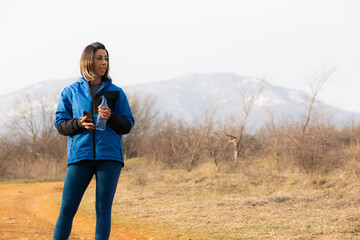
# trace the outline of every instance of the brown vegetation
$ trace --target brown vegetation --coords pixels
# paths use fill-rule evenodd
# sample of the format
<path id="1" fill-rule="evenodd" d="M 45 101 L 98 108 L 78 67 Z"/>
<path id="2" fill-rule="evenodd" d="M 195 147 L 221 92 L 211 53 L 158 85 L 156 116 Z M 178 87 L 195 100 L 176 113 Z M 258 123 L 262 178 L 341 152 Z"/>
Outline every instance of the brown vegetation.
<path id="1" fill-rule="evenodd" d="M 122 175 L 128 180 L 120 184 L 114 206 L 115 220 L 122 225 L 138 229 L 159 239 L 312 239 L 328 239 L 357 238 L 360 231 L 360 217 L 356 213 L 359 203 L 358 179 L 360 175 L 360 125 L 353 121 L 339 129 L 329 123 L 331 117 L 323 113 L 317 99 L 319 92 L 330 76 L 330 71 L 316 76 L 311 84 L 312 94 L 304 103 L 306 107 L 302 120 L 281 119 L 276 122 L 274 114 L 270 111 L 270 122 L 255 131 L 248 131 L 246 122 L 253 106 L 263 91 L 261 86 L 253 93 L 242 92 L 244 108 L 242 117 L 228 116 L 226 120 L 216 117 L 217 107 L 209 106 L 191 123 L 184 120 L 162 115 L 154 107 L 155 98 L 134 93 L 128 97 L 136 122 L 131 134 L 124 136 L 125 157 L 129 159 Z M 18 103 L 21 114 L 14 117 L 9 127 L 9 134 L 0 138 L 0 178 L 63 178 L 66 168 L 66 138 L 59 135 L 53 127 L 54 115 L 52 108 L 41 98 L 28 98 L 26 107 Z M 93 207 L 94 196 L 89 192 L 85 200 Z M 36 118 L 34 108 L 41 111 Z"/>
<path id="2" fill-rule="evenodd" d="M 122 226 L 133 228 L 141 233 L 145 233 L 158 240 L 176 239 L 181 240 L 195 239 L 199 240 L 266 239 L 358 239 L 360 234 L 360 215 L 358 211 L 360 204 L 358 175 L 351 169 L 333 172 L 332 175 L 312 175 L 291 171 L 280 173 L 271 166 L 265 164 L 265 160 L 258 161 L 249 167 L 244 167 L 240 173 L 217 173 L 215 167 L 212 163 L 202 164 L 189 172 L 184 169 L 161 169 L 145 163 L 140 159 L 130 159 L 122 174 L 126 180 L 119 183 L 113 207 L 113 216 L 114 222 Z M 95 197 L 94 191 L 89 191 L 84 200 L 88 206 L 86 211 L 93 212 Z M 351 166 L 359 169 L 359 162 Z"/>
<path id="3" fill-rule="evenodd" d="M 136 122 L 135 126 L 129 135 L 124 136 L 124 146 L 126 158 L 138 157 L 147 159 L 157 166 L 185 169 L 190 172 L 198 165 L 209 161 L 213 162 L 218 172 L 239 172 L 243 168 L 259 158 L 270 159 L 275 162 L 274 167 L 278 169 L 295 168 L 310 174 L 316 173 L 325 174 L 335 169 L 341 168 L 352 157 L 359 158 L 359 126 L 353 122 L 342 129 L 338 129 L 331 125 L 329 120 L 331 116 L 322 113 L 317 98 L 321 89 L 331 76 L 331 71 L 326 71 L 315 76 L 309 84 L 312 95 L 304 101 L 307 108 L 301 121 L 292 121 L 287 118 L 275 124 L 275 118 L 272 113 L 270 123 L 255 131 L 249 132 L 246 126 L 247 120 L 256 101 L 262 94 L 264 87 L 260 84 L 253 92 L 239 91 L 242 96 L 243 117 L 228 116 L 225 120 L 217 117 L 217 107 L 209 106 L 191 124 L 184 120 L 162 115 L 154 108 L 156 99 L 151 96 L 143 96 L 137 93 L 130 94 L 129 100 Z M 54 110 L 46 96 L 26 96 L 26 101 L 16 103 L 19 114 L 13 118 L 9 125 L 9 135 L 1 137 L 0 142 L 1 153 L 0 158 L 0 171 L 1 177 L 40 178 L 44 177 L 48 178 L 62 176 L 66 168 L 66 138 L 59 135 L 53 126 L 54 122 Z"/>
<path id="4" fill-rule="evenodd" d="M 60 136 L 54 127 L 54 113 L 53 106 L 49 104 L 49 100 L 47 96 L 25 96 L 25 101 L 19 101 L 15 103 L 15 107 L 19 115 L 14 116 L 8 124 L 8 134 L 1 138 L 1 147 L 4 151 L 1 157 L 2 158 L 0 168 L 1 178 L 44 178 L 48 179 L 57 178 L 60 174 L 64 173 L 66 166 L 66 141 L 64 137 Z"/>

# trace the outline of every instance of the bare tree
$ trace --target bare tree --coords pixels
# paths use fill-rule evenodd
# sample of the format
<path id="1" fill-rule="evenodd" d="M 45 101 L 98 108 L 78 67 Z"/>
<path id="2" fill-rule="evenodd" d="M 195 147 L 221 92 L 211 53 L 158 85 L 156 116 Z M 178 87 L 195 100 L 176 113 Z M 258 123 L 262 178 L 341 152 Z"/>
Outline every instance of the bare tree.
<path id="1" fill-rule="evenodd" d="M 276 126 L 275 121 L 274 114 L 272 111 L 270 114 L 271 118 L 270 119 L 272 133 L 274 137 L 274 140 L 272 146 L 274 153 L 274 157 L 276 162 L 275 163 L 276 165 L 278 158 L 278 151 L 279 135 Z"/>
<path id="2" fill-rule="evenodd" d="M 15 104 L 16 111 L 8 125 L 9 133 L 14 140 L 16 146 L 14 151 L 12 165 L 16 171 L 15 175 L 22 177 L 37 177 L 46 175 L 49 177 L 54 177 L 63 172 L 63 166 L 66 166 L 65 157 L 66 159 L 66 139 L 58 134 L 54 127 L 55 115 L 54 117 L 55 107 L 55 96 L 45 95 L 39 95 L 35 94 L 30 95 L 26 95 L 23 100 L 17 100 Z"/>
<path id="3" fill-rule="evenodd" d="M 140 156 L 145 141 L 147 141 L 149 136 L 153 130 L 156 119 L 158 115 L 158 111 L 155 108 L 156 97 L 149 95 L 142 96 L 138 93 L 135 92 L 129 95 L 129 101 L 135 121 L 135 125 L 129 134 L 124 136 L 124 146 L 125 156 L 128 158 Z"/>
<path id="4" fill-rule="evenodd" d="M 186 169 L 190 172 L 200 158 L 202 147 L 204 136 L 204 132 L 201 125 L 198 123 L 196 123 L 192 125 L 189 124 L 185 121 L 181 121 L 180 129 L 179 134 L 179 142 L 182 146 L 180 147 L 184 148 L 184 152 L 185 152 L 184 156 L 181 156 L 181 159 L 184 163 Z"/>
<path id="5" fill-rule="evenodd" d="M 312 94 L 306 101 L 306 113 L 303 119 L 298 123 L 286 123 L 279 127 L 279 130 L 284 137 L 281 143 L 282 151 L 287 159 L 292 159 L 293 163 L 308 173 L 322 173 L 327 172 L 342 165 L 343 163 L 341 156 L 342 156 L 341 144 L 339 144 L 339 140 L 336 136 L 336 130 L 330 123 L 331 116 L 329 115 L 322 116 L 319 111 L 320 107 L 318 99 L 319 93 L 323 86 L 329 79 L 334 70 L 333 69 L 327 70 L 315 75 L 309 83 Z"/>
<path id="6" fill-rule="evenodd" d="M 329 79 L 334 72 L 335 70 L 333 67 L 332 69 L 323 71 L 314 75 L 311 80 L 308 80 L 311 93 L 311 94 L 310 98 L 305 99 L 307 108 L 307 110 L 306 114 L 303 119 L 301 125 L 303 134 L 305 134 L 305 132 L 312 117 L 312 115 L 315 110 L 315 105 L 317 101 L 320 92 L 325 84 Z"/>
<path id="7" fill-rule="evenodd" d="M 168 167 L 174 167 L 179 165 L 179 160 L 183 154 L 184 149 L 180 146 L 178 137 L 179 129 L 174 119 L 170 116 L 164 116 L 154 124 L 154 131 L 150 134 L 142 147 L 144 148 L 144 154 L 156 164 L 164 165 Z"/>
<path id="8" fill-rule="evenodd" d="M 238 160 L 239 153 L 241 153 L 243 149 L 244 145 L 244 140 L 246 125 L 248 118 L 253 107 L 255 103 L 259 98 L 263 92 L 265 88 L 264 83 L 264 81 L 260 81 L 257 85 L 253 90 L 252 92 L 249 92 L 249 89 L 240 88 L 238 85 L 236 85 L 240 95 L 242 99 L 242 105 L 243 109 L 242 110 L 243 114 L 240 126 L 236 134 L 229 134 L 230 137 L 235 140 L 235 145 L 236 147 L 234 151 L 234 163 L 237 164 Z M 255 80 L 257 79 L 252 79 Z"/>
<path id="9" fill-rule="evenodd" d="M 0 139 L 0 177 L 4 177 L 5 174 L 9 163 L 16 148 L 15 144 L 12 139 L 8 136 L 5 136 Z"/>
<path id="10" fill-rule="evenodd" d="M 205 143 L 205 147 L 210 157 L 214 163 L 218 173 L 222 166 L 226 157 L 226 149 L 228 148 L 228 144 L 223 134 L 219 134 L 219 120 L 215 120 L 217 113 L 219 109 L 218 105 L 204 106 L 203 134 Z"/>

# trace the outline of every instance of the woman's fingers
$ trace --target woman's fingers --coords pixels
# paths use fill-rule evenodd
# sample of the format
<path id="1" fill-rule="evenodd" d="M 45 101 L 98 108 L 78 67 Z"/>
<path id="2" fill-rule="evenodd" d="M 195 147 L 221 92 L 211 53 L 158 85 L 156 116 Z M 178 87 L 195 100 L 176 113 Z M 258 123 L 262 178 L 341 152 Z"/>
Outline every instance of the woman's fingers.
<path id="1" fill-rule="evenodd" d="M 80 117 L 80 122 L 84 128 L 89 130 L 93 130 L 95 129 L 95 125 L 91 122 L 86 122 L 87 116 L 83 116 L 85 117 Z"/>
<path id="2" fill-rule="evenodd" d="M 94 130 L 95 129 L 95 125 L 92 123 L 84 122 L 83 125 L 83 127 L 89 130 Z"/>
<path id="3" fill-rule="evenodd" d="M 81 123 L 84 128 L 90 130 L 94 130 L 95 128 L 95 127 L 94 123 L 90 122 L 86 122 L 87 116 L 83 116 L 85 117 L 80 117 L 80 121 Z M 100 109 L 98 111 L 102 118 L 108 120 L 111 115 L 111 111 L 110 108 L 106 107 L 102 107 L 102 109 L 98 108 Z"/>
<path id="4" fill-rule="evenodd" d="M 80 117 L 80 121 L 82 124 L 86 121 L 87 117 L 88 116 L 83 116 L 85 117 Z"/>
<path id="5" fill-rule="evenodd" d="M 102 107 L 102 110 L 100 107 L 98 111 L 102 118 L 106 119 L 106 120 L 111 116 L 111 112 L 110 108 L 106 107 Z"/>

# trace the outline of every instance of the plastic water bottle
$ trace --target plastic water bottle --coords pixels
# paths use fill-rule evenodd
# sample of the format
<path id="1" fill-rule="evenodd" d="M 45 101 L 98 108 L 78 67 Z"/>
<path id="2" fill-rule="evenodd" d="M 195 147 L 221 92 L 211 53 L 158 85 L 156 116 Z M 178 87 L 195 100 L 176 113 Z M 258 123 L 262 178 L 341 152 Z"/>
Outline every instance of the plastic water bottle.
<path id="1" fill-rule="evenodd" d="M 103 118 L 102 118 L 100 114 L 98 114 L 98 116 L 96 124 L 96 129 L 99 130 L 104 131 L 106 127 L 106 122 L 107 120 Z M 107 99 L 103 96 L 102 97 L 102 101 L 100 105 L 99 104 L 99 109 L 102 109 L 102 107 L 108 107 L 107 103 Z"/>

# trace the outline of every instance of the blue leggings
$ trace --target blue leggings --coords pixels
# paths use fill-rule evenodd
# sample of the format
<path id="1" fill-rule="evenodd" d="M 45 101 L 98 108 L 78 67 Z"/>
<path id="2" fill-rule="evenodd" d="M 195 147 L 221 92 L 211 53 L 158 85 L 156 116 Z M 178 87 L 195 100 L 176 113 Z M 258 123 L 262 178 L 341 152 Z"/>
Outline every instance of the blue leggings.
<path id="1" fill-rule="evenodd" d="M 86 160 L 70 165 L 67 172 L 63 190 L 62 200 L 59 217 L 56 224 L 54 234 L 53 240 L 67 240 L 71 231 L 73 219 L 78 208 L 83 195 L 93 176 L 95 173 L 96 179 L 96 223 L 95 240 L 108 240 L 110 234 L 111 224 L 111 212 L 112 204 L 118 181 L 119 176 L 123 165 L 119 162 L 115 161 L 106 161 L 102 160 L 94 161 Z"/>

